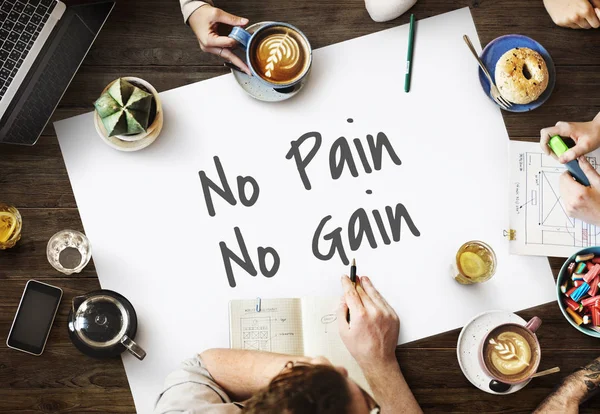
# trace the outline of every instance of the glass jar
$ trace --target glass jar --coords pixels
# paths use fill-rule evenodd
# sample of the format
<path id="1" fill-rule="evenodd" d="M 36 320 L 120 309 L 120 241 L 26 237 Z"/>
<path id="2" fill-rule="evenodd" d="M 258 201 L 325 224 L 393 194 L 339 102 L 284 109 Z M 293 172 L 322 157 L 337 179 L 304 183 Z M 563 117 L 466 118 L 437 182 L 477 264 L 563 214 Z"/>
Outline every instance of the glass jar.
<path id="1" fill-rule="evenodd" d="M 4 203 L 0 203 L 0 250 L 8 249 L 13 247 L 21 237 L 22 219 L 18 210 L 13 206 Z"/>
<path id="2" fill-rule="evenodd" d="M 474 284 L 484 282 L 488 280 L 495 274 L 496 268 L 496 256 L 492 248 L 487 244 L 481 241 L 474 240 L 465 243 L 460 247 L 456 255 L 455 264 L 455 280 L 461 284 Z"/>

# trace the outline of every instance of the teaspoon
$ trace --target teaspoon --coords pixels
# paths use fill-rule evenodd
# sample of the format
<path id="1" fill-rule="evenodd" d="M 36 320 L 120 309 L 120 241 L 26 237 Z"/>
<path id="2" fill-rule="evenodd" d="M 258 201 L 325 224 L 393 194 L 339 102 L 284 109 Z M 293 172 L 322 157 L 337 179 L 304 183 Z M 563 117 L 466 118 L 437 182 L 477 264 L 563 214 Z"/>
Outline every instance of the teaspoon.
<path id="1" fill-rule="evenodd" d="M 489 388 L 494 392 L 503 393 L 507 392 L 511 387 L 511 385 L 494 379 L 492 379 L 489 384 Z M 557 367 L 538 372 L 531 376 L 531 378 L 535 378 L 559 372 L 561 368 Z"/>

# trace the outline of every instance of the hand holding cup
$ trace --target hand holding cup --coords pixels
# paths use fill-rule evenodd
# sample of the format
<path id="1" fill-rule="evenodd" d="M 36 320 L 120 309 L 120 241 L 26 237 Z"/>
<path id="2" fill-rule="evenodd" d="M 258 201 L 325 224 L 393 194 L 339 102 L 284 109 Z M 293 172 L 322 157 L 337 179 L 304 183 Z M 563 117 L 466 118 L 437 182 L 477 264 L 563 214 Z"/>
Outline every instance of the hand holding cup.
<path id="1" fill-rule="evenodd" d="M 202 51 L 217 55 L 229 61 L 251 77 L 250 70 L 243 60 L 236 56 L 231 49 L 237 45 L 236 41 L 226 36 L 220 36 L 218 32 L 218 27 L 222 24 L 238 27 L 244 26 L 248 23 L 248 19 L 233 15 L 213 6 L 207 4 L 200 7 L 191 14 L 188 21 L 198 40 Z"/>

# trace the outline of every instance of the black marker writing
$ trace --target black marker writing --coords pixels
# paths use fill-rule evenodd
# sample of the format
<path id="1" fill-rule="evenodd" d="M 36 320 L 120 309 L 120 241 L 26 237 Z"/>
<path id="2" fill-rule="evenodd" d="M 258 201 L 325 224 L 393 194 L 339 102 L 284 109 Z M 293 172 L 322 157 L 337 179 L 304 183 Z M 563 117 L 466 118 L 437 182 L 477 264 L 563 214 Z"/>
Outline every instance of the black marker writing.
<path id="1" fill-rule="evenodd" d="M 399 167 L 402 163 L 385 133 L 379 132 L 376 138 L 369 134 L 365 136 L 368 146 L 368 153 L 360 139 L 356 138 L 352 140 L 361 165 L 365 173 L 369 174 L 382 168 L 384 153 L 387 153 L 392 162 Z M 306 169 L 321 147 L 322 137 L 319 132 L 310 132 L 291 142 L 291 147 L 286 155 L 286 159 L 294 159 L 296 166 L 305 189 L 309 191 L 312 187 Z M 333 142 L 329 152 L 329 168 L 332 179 L 336 180 L 340 178 L 343 173 L 347 168 L 352 177 L 358 177 L 359 173 L 350 143 L 345 137 L 341 137 Z M 308 138 L 316 138 L 304 158 L 301 152 L 301 148 Z"/>
<path id="2" fill-rule="evenodd" d="M 332 216 L 328 215 L 321 220 L 316 229 L 312 241 L 312 248 L 313 254 L 317 259 L 325 261 L 330 260 L 337 253 L 340 259 L 344 265 L 348 265 L 349 261 L 347 256 L 342 237 L 343 228 L 339 227 L 323 235 L 322 234 L 327 223 L 331 220 Z M 365 236 L 371 248 L 377 248 L 377 244 L 370 220 L 365 210 L 361 208 L 355 211 L 351 216 L 348 223 L 347 231 L 347 235 L 349 246 L 352 251 L 358 250 Z M 420 232 L 414 223 L 407 210 L 403 204 L 398 203 L 394 209 L 389 206 L 385 207 L 388 225 L 394 242 L 400 241 L 401 235 L 402 220 L 403 218 L 413 236 L 420 237 Z M 382 217 L 378 210 L 373 210 L 372 214 L 384 244 L 390 244 L 391 242 Z M 322 253 L 319 248 L 319 243 L 321 239 L 329 242 L 329 249 L 326 253 Z"/>
<path id="3" fill-rule="evenodd" d="M 381 215 L 378 210 L 373 210 L 372 213 L 384 244 L 387 245 L 391 244 L 391 242 L 387 233 L 387 231 L 383 222 Z"/>
<path id="4" fill-rule="evenodd" d="M 229 184 L 226 175 L 219 158 L 215 155 L 214 160 L 221 186 L 208 178 L 204 170 L 199 171 L 199 175 L 201 183 L 208 214 L 212 217 L 216 214 L 212 197 L 211 190 L 233 206 L 238 203 Z M 238 196 L 244 206 L 249 207 L 255 204 L 261 191 L 257 182 L 252 176 L 237 176 Z M 251 192 L 249 197 L 246 196 L 246 184 L 251 184 Z"/>
<path id="5" fill-rule="evenodd" d="M 244 206 L 249 207 L 255 204 L 258 198 L 260 191 L 259 186 L 257 182 L 253 177 L 249 176 L 238 176 L 237 179 L 238 188 L 239 196 L 241 202 Z M 245 189 L 246 184 L 250 184 L 252 188 L 250 194 L 250 198 L 247 199 Z"/>
<path id="6" fill-rule="evenodd" d="M 372 249 L 376 249 L 379 241 L 386 245 L 400 241 L 403 220 L 413 236 L 420 237 L 420 232 L 403 204 L 399 203 L 393 208 L 386 205 L 385 212 L 373 209 L 369 214 L 364 208 L 359 208 L 350 215 L 346 228 L 336 227 L 329 231 L 325 228 L 333 217 L 327 214 L 319 223 L 312 237 L 312 252 L 317 259 L 325 261 L 330 260 L 337 255 L 344 265 L 349 265 L 347 250 L 357 251 L 365 240 Z M 393 164 L 399 167 L 402 163 L 385 133 L 380 132 L 375 136 L 367 134 L 363 140 L 356 138 L 349 140 L 342 136 L 333 142 L 329 151 L 328 164 L 332 180 L 338 180 L 347 170 L 352 177 L 358 177 L 361 172 L 368 174 L 381 170 L 386 153 Z M 239 227 L 234 227 L 238 249 L 231 250 L 224 241 L 218 242 L 228 282 L 231 287 L 235 287 L 236 283 L 232 263 L 236 264 L 248 274 L 254 277 L 259 273 L 268 278 L 275 276 L 280 268 L 281 260 L 275 248 L 268 246 L 258 246 L 254 257 L 258 259 L 258 269 L 250 253 Z M 237 198 L 227 179 L 227 175 L 218 157 L 213 156 L 218 180 L 209 179 L 204 169 L 198 172 L 208 214 L 213 218 L 216 214 L 213 196 L 217 195 L 233 207 L 239 200 L 244 207 L 251 207 L 257 202 L 260 192 L 259 184 L 252 176 L 236 176 Z M 308 173 L 308 167 L 320 150 L 322 143 L 322 135 L 318 132 L 314 131 L 305 133 L 292 142 L 285 159 L 293 160 L 304 188 L 308 191 L 312 188 Z M 351 118 L 347 118 L 348 124 L 355 121 Z M 366 189 L 367 195 L 374 192 L 370 189 Z M 321 248 L 327 249 L 324 253 Z"/>
<path id="7" fill-rule="evenodd" d="M 382 165 L 383 153 L 383 148 L 385 148 L 393 163 L 397 165 L 401 165 L 401 161 L 395 152 L 387 136 L 382 132 L 377 133 L 377 139 L 375 142 L 372 135 L 367 135 L 367 140 L 373 160 L 374 168 L 376 170 L 381 170 Z"/>
<path id="8" fill-rule="evenodd" d="M 362 143 L 359 138 L 355 138 L 353 141 L 359 155 L 361 162 L 366 173 L 369 174 L 372 172 L 372 168 L 368 162 Z"/>
<path id="9" fill-rule="evenodd" d="M 313 254 L 317 259 L 325 261 L 329 260 L 334 256 L 337 251 L 342 261 L 345 265 L 350 264 L 345 253 L 341 237 L 342 228 L 338 227 L 329 233 L 323 236 L 323 240 L 331 240 L 330 250 L 326 254 L 322 254 L 319 249 L 319 240 L 323 229 L 326 224 L 332 217 L 330 214 L 321 220 L 313 236 L 312 247 Z"/>
<path id="10" fill-rule="evenodd" d="M 295 162 L 303 184 L 306 190 L 311 190 L 311 185 L 306 172 L 306 168 L 312 160 L 321 146 L 322 138 L 320 133 L 316 132 L 310 132 L 304 134 L 296 140 L 291 142 L 291 147 L 286 155 L 286 159 L 290 159 L 293 157 Z M 307 155 L 303 158 L 300 152 L 300 146 L 309 138 L 316 138 L 313 146 L 309 151 Z"/>
<path id="11" fill-rule="evenodd" d="M 239 248 L 243 257 L 241 258 L 230 249 L 225 242 L 220 242 L 219 244 L 228 282 L 231 287 L 235 287 L 236 283 L 231 262 L 232 260 L 245 271 L 252 276 L 257 276 L 258 273 L 248 251 L 246 244 L 239 228 L 235 226 L 234 230 Z M 278 271 L 280 264 L 280 259 L 279 255 L 275 249 L 271 247 L 263 247 L 259 246 L 257 250 L 260 272 L 266 277 L 273 277 Z M 267 265 L 267 255 L 271 256 L 273 262 L 269 269 Z"/>
<path id="12" fill-rule="evenodd" d="M 344 137 L 339 137 L 333 144 L 330 150 L 329 157 L 329 161 L 331 177 L 335 180 L 341 176 L 346 164 L 347 164 L 351 175 L 355 177 L 359 176 L 350 147 L 347 141 Z"/>
<path id="13" fill-rule="evenodd" d="M 277 272 L 279 268 L 280 264 L 280 260 L 279 256 L 277 252 L 274 248 L 270 247 L 263 248 L 259 246 L 257 250 L 258 254 L 260 270 L 263 275 L 268 278 L 273 277 Z M 270 269 L 267 268 L 266 259 L 267 253 L 273 258 L 273 263 Z"/>
<path id="14" fill-rule="evenodd" d="M 393 241 L 397 242 L 400 241 L 401 235 L 401 221 L 403 217 L 411 232 L 414 236 L 418 237 L 420 236 L 420 232 L 417 227 L 416 227 L 405 206 L 399 203 L 396 206 L 394 211 L 390 206 L 386 206 L 386 212 L 392 233 Z"/>
<path id="15" fill-rule="evenodd" d="M 366 236 L 371 248 L 377 248 L 377 244 L 366 211 L 362 208 L 358 208 L 351 216 L 348 223 L 348 238 L 351 250 L 356 251 L 360 246 L 362 242 L 363 236 Z M 358 223 L 358 229 L 356 228 Z"/>

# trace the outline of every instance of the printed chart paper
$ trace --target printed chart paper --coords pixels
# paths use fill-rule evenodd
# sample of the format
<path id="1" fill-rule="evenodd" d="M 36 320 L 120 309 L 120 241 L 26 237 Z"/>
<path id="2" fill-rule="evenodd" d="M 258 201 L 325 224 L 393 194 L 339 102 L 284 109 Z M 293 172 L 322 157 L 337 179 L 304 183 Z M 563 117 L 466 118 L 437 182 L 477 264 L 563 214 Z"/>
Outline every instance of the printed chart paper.
<path id="1" fill-rule="evenodd" d="M 599 245 L 600 241 L 600 230 L 596 226 L 568 216 L 559 191 L 559 177 L 567 169 L 553 158 L 543 153 L 538 143 L 510 141 L 511 189 L 510 228 L 516 231 L 514 240 L 510 242 L 511 253 L 518 254 L 567 257 L 586 247 Z M 588 160 L 597 171 L 600 167 L 600 149 L 587 155 Z"/>
<path id="2" fill-rule="evenodd" d="M 95 132 L 92 113 L 55 123 L 56 130 L 102 287 L 118 291 L 134 303 L 139 319 L 137 341 L 149 354 L 143 362 L 126 355 L 122 356 L 139 413 L 150 413 L 166 375 L 177 367 L 180 361 L 209 347 L 228 347 L 228 301 L 235 299 L 341 295 L 340 276 L 349 271 L 349 260 L 356 257 L 359 274 L 369 275 L 402 319 L 399 342 L 404 343 L 459 327 L 476 314 L 491 309 L 519 310 L 554 300 L 553 277 L 546 258 L 512 256 L 502 234 L 508 223 L 509 187 L 508 138 L 499 109 L 492 104 L 479 87 L 476 64 L 461 37 L 467 33 L 479 49 L 478 37 L 468 8 L 418 22 L 411 92 L 403 91 L 408 24 L 316 50 L 311 78 L 305 89 L 289 101 L 277 104 L 260 103 L 245 94 L 230 74 L 162 93 L 165 120 L 162 134 L 150 147 L 135 153 L 123 153 L 106 146 Z M 453 281 L 451 268 L 459 245 L 475 238 L 493 246 L 498 260 L 497 275 L 480 286 L 463 286 Z"/>

